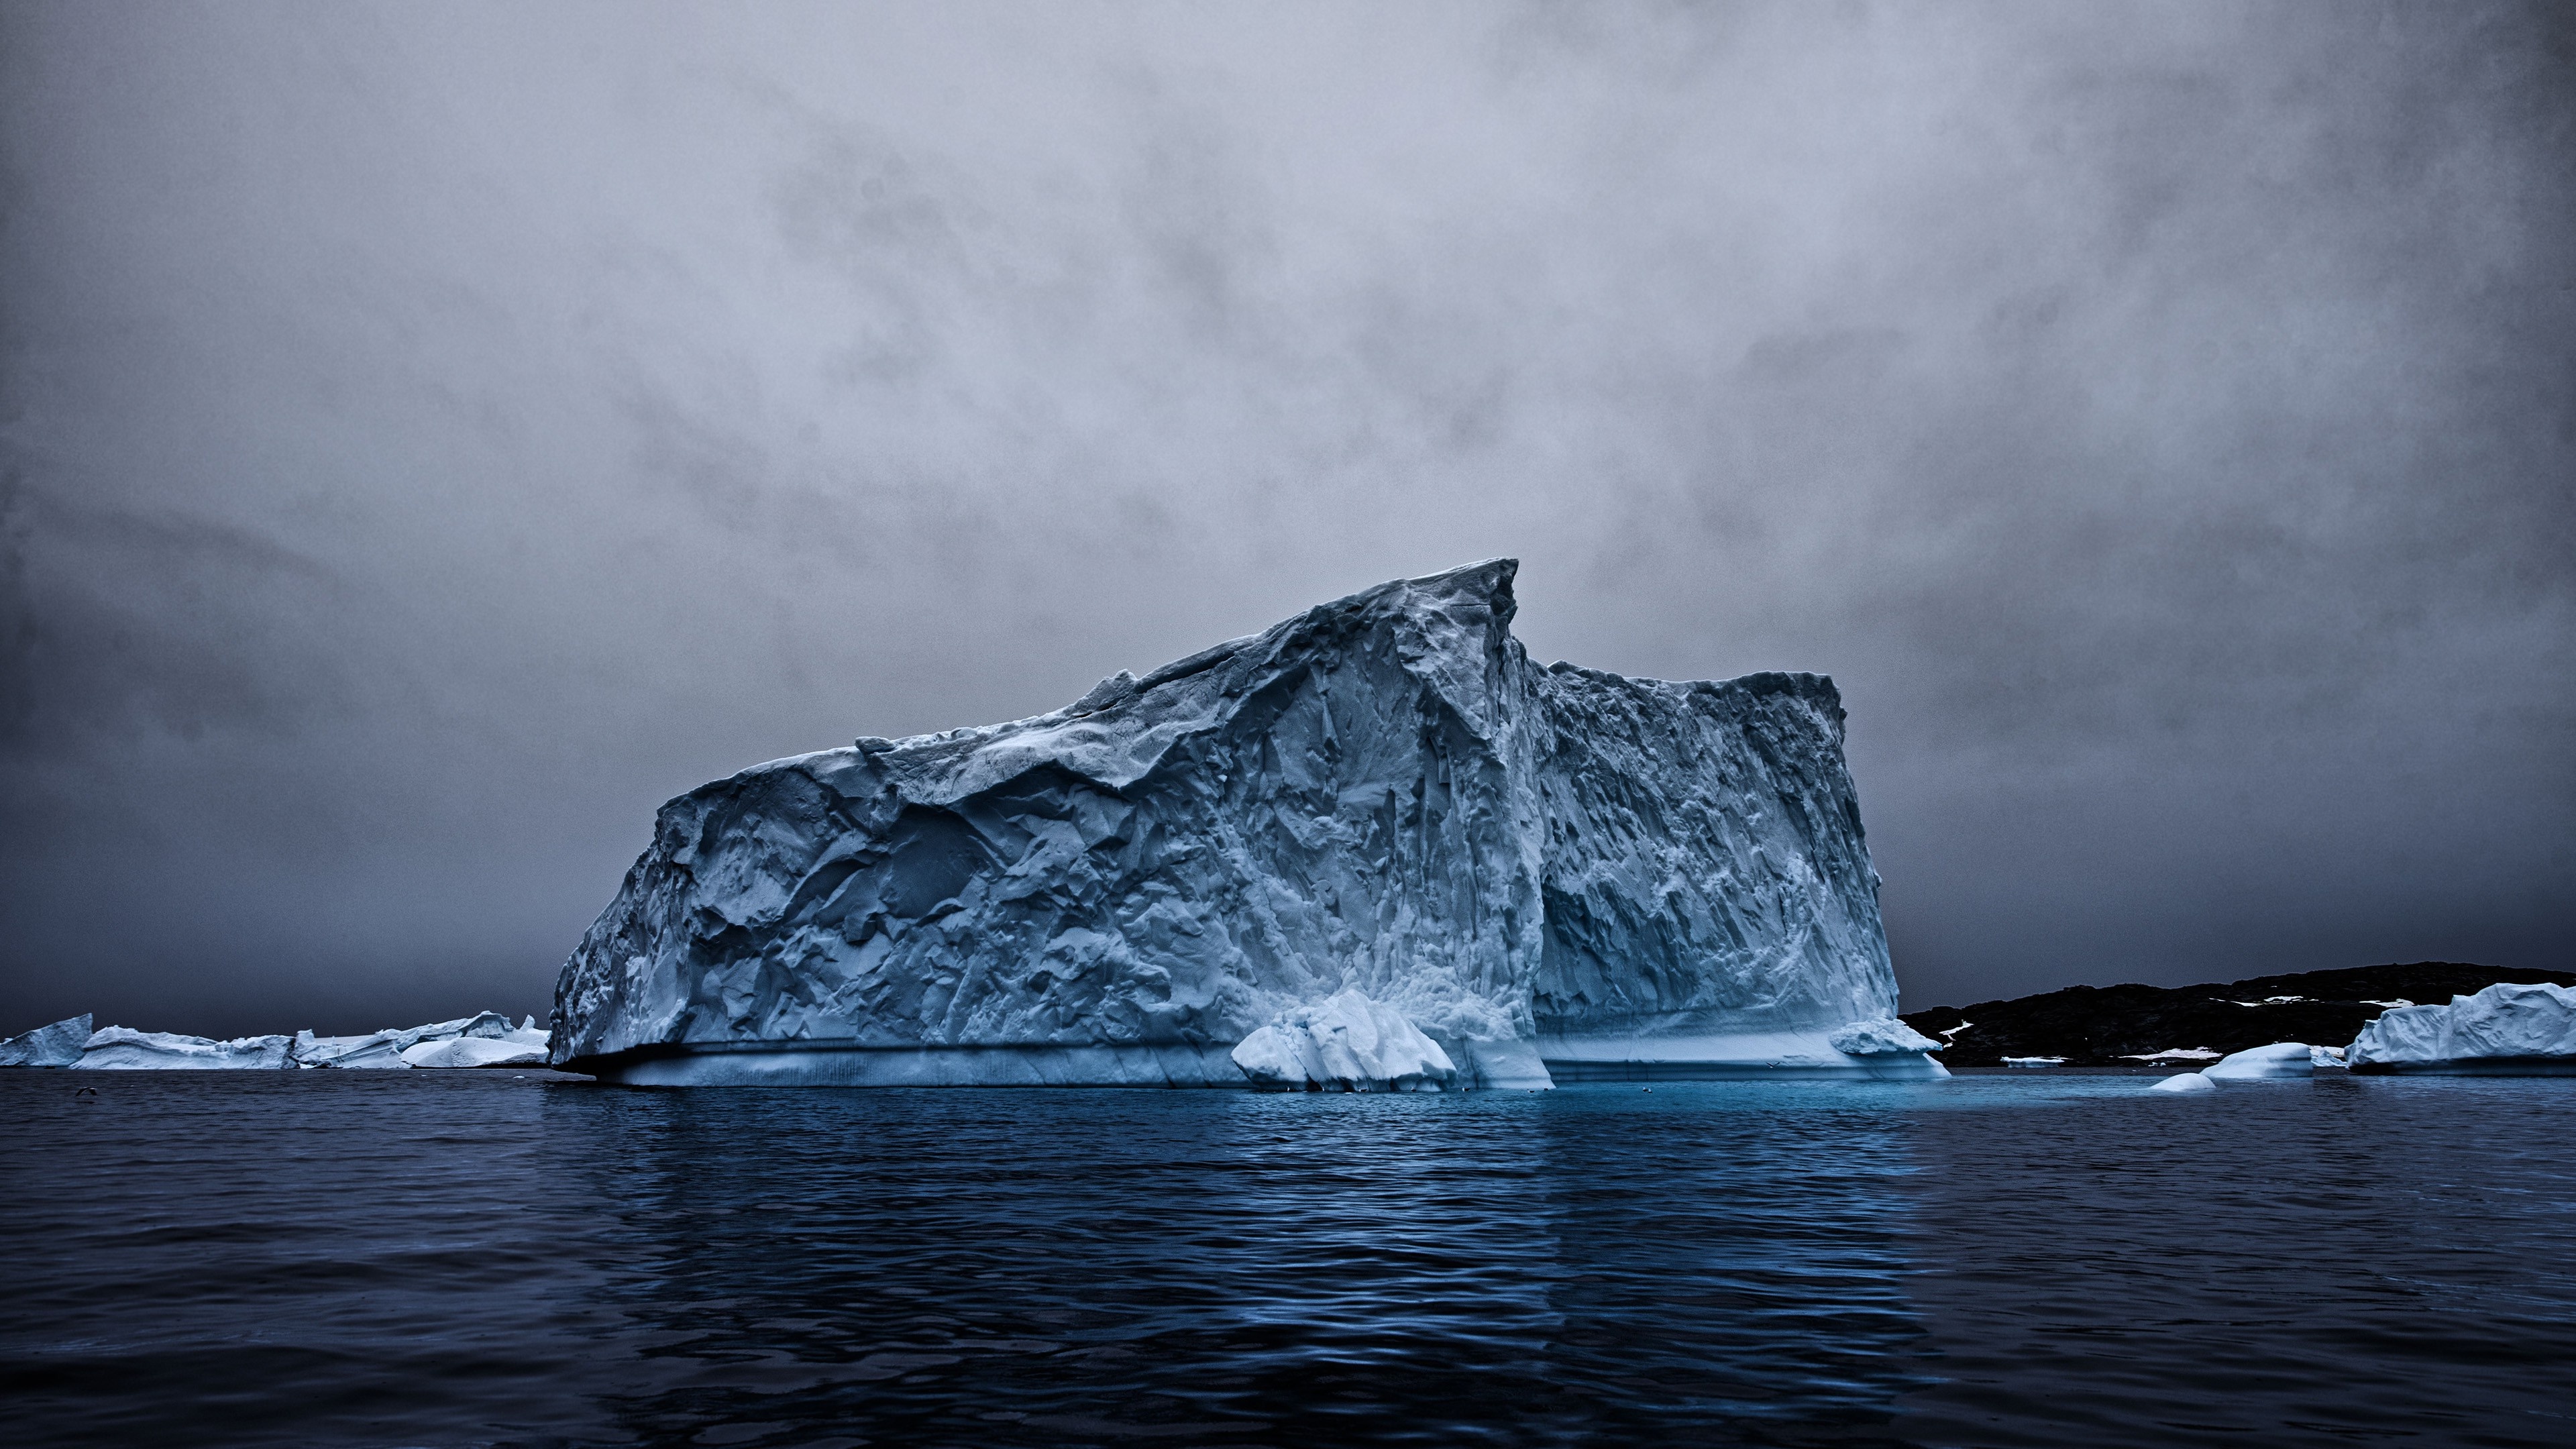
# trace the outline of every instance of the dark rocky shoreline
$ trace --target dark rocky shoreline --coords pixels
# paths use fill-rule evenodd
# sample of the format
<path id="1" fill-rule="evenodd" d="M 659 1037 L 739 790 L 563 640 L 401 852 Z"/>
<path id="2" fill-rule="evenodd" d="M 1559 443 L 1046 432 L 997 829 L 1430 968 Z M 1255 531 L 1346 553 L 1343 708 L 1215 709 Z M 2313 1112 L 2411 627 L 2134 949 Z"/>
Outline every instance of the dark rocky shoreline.
<path id="1" fill-rule="evenodd" d="M 1901 1017 L 1913 1029 L 1951 1043 L 1938 1057 L 1952 1068 L 2002 1066 L 2006 1057 L 2062 1057 L 2068 1066 L 2137 1066 L 2136 1057 L 2173 1049 L 2203 1049 L 2223 1054 L 2285 1040 L 2337 1046 L 2348 1043 L 2391 1002 L 2442 1003 L 2498 982 L 2543 982 L 2576 986 L 2576 971 L 2501 968 L 2443 961 L 2314 971 L 2175 988 L 2129 984 L 2106 987 L 2077 986 L 2023 998 L 1928 1008 Z"/>

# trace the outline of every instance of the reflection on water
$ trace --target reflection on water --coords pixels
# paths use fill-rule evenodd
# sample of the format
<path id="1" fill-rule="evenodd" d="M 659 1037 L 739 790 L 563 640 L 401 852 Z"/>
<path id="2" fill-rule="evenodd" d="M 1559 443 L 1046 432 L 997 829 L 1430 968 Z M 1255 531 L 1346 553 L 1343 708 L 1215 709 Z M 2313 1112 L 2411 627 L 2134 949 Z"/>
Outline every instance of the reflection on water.
<path id="1" fill-rule="evenodd" d="M 2568 1444 L 2576 1386 L 2564 1350 L 2576 1313 L 2576 1097 L 2567 1082 L 2373 1080 L 2247 1085 L 2192 1100 L 2146 1095 L 2134 1078 L 1973 1078 L 1944 1083 L 1705 1083 L 1465 1096 L 1323 1097 L 1201 1092 L 633 1091 L 505 1074 L 0 1074 L 0 1252 L 12 1268 L 0 1381 L 17 1445 L 1250 1444 Z"/>
<path id="2" fill-rule="evenodd" d="M 839 1425 L 900 1441 L 1048 1442 L 1142 1433 L 1173 1442 L 1406 1440 L 1546 1443 L 1743 1421 L 1790 1443 L 1806 1428 L 1882 1421 L 1904 1376 L 1895 1354 L 1910 1336 L 1894 1253 L 1902 1133 L 1882 1111 L 1851 1107 L 1782 1114 L 1758 1085 L 1664 1092 L 1464 1097 L 1272 1097 L 1241 1094 L 554 1094 L 549 1135 L 583 1144 L 568 1164 L 614 1212 L 626 1268 L 605 1289 L 660 1372 L 611 1396 L 622 1434 L 677 1440 L 701 1424 Z"/>

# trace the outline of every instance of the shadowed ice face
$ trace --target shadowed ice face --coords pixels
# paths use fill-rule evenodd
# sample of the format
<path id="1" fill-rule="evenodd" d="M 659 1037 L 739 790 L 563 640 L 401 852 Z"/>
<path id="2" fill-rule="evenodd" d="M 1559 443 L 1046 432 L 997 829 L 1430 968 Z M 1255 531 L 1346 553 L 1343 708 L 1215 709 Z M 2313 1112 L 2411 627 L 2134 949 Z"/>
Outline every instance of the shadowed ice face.
<path id="1" fill-rule="evenodd" d="M 1797 667 L 1836 675 L 1908 1004 L 2132 977 L 2170 982 L 2419 956 L 2553 964 L 2565 955 L 2576 868 L 2576 310 L 2569 25 L 2548 6 L 1920 6 L 658 9 L 550 6 L 15 6 L 1 26 L 0 794 L 12 843 L 0 881 L 0 1031 L 71 1013 L 193 1031 L 360 1029 L 487 1006 L 532 1010 L 670 794 L 760 758 L 1030 712 L 1351 589 L 1492 554 L 1522 557 L 1520 633 L 1537 656 L 1671 678 Z"/>

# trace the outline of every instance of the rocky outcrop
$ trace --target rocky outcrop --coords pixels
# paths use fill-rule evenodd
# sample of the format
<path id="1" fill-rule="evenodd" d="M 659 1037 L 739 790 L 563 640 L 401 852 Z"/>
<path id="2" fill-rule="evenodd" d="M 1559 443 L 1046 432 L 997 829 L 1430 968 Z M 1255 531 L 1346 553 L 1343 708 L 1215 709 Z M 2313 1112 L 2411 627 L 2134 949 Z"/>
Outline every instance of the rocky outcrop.
<path id="1" fill-rule="evenodd" d="M 1722 683 L 1672 683 L 1531 663 L 1512 634 L 1514 563 L 1503 559 L 1369 590 L 1136 677 L 1121 672 L 1060 711 L 1011 723 L 830 750 L 762 765 L 669 802 L 623 888 L 565 965 L 557 987 L 553 1060 L 626 1081 L 1244 1083 L 1233 1049 L 1261 1029 L 1351 991 L 1398 1014 L 1449 1058 L 1459 1084 L 1543 1085 L 1553 1078 L 1792 1070 L 1887 1075 L 1939 1073 L 1920 1052 L 1843 1053 L 1829 1039 L 1838 1028 L 1889 1018 L 1897 1004 L 1832 684 L 1811 674 L 1762 674 Z"/>

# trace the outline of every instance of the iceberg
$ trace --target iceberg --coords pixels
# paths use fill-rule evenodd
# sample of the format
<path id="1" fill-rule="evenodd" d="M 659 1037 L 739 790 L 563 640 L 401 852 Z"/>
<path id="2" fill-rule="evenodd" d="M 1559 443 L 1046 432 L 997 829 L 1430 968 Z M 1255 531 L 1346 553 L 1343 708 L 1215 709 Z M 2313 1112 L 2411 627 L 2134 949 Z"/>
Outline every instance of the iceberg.
<path id="1" fill-rule="evenodd" d="M 402 1051 L 400 1059 L 407 1067 L 421 1069 L 545 1065 L 548 1042 L 542 1034 L 529 1041 L 515 1034 L 501 1038 L 470 1036 L 418 1043 Z"/>
<path id="2" fill-rule="evenodd" d="M 101 1070 L 184 1069 L 279 1069 L 287 1066 L 292 1039 L 283 1035 L 256 1036 L 222 1041 L 180 1034 L 147 1032 L 112 1025 L 91 1034 L 73 1068 Z"/>
<path id="3" fill-rule="evenodd" d="M 2314 1050 L 2306 1043 L 2276 1043 L 2233 1053 L 2203 1069 L 2202 1074 L 2213 1080 L 2247 1080 L 2307 1078 L 2312 1075 Z"/>
<path id="4" fill-rule="evenodd" d="M 92 1017 L 85 1013 L 0 1041 L 0 1067 L 67 1067 L 77 1063 L 92 1032 Z"/>
<path id="5" fill-rule="evenodd" d="M 1930 1041 L 1892 1022 L 1897 999 L 1832 682 L 1807 673 L 1681 684 L 1531 662 L 1513 636 L 1515 562 L 1504 559 L 1376 587 L 1145 673 L 1117 673 L 1065 708 L 1024 720 L 815 752 L 759 765 L 665 804 L 648 846 L 558 976 L 552 1062 L 628 1083 L 1206 1085 L 1415 1082 L 1484 1087 L 1736 1075 L 1940 1078 Z M 1316 1025 L 1340 1021 L 1354 1042 L 1364 1018 L 1387 1057 L 1330 1059 Z"/>
<path id="6" fill-rule="evenodd" d="M 1229 1056 L 1255 1087 L 1277 1090 L 1408 1091 L 1440 1088 L 1456 1079 L 1456 1066 L 1438 1044 L 1421 1033 L 1401 1013 L 1348 988 L 1318 1006 L 1294 1008 L 1246 1037 Z"/>
<path id="7" fill-rule="evenodd" d="M 2345 1051 L 2345 1062 L 2355 1074 L 2408 1072 L 2507 1075 L 2576 1074 L 2576 989 L 2550 984 L 2497 983 L 2470 995 L 2455 996 L 2447 1005 L 2415 1005 L 2391 1009 L 2367 1025 Z"/>
<path id="8" fill-rule="evenodd" d="M 515 1029 L 505 1015 L 485 1010 L 470 1017 L 406 1028 L 389 1028 L 361 1036 L 317 1037 L 308 1031 L 298 1033 L 290 1053 L 293 1065 L 310 1068 L 361 1069 L 403 1069 L 425 1064 L 415 1058 L 415 1048 L 461 1040 L 507 1040 L 521 1046 L 544 1046 L 548 1035 L 535 1029 L 532 1016 Z M 480 1064 L 457 1061 L 457 1065 Z"/>
<path id="9" fill-rule="evenodd" d="M 2155 1083 L 2149 1090 L 2168 1093 L 2193 1093 L 2215 1091 L 2215 1085 L 2208 1076 L 2200 1072 L 2187 1072 L 2165 1078 Z"/>

